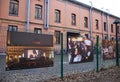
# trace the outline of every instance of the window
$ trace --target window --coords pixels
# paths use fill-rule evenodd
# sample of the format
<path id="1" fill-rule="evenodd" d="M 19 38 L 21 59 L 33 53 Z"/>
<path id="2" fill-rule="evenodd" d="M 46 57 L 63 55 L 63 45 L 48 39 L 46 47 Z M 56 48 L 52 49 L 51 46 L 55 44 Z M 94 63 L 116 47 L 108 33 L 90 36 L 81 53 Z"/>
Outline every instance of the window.
<path id="1" fill-rule="evenodd" d="M 120 33 L 119 30 L 119 26 L 117 26 L 117 33 Z"/>
<path id="2" fill-rule="evenodd" d="M 13 15 L 18 16 L 19 3 L 19 1 L 17 0 L 10 0 L 9 11 L 9 15 Z"/>
<path id="3" fill-rule="evenodd" d="M 105 36 L 105 40 L 107 40 L 107 36 Z"/>
<path id="4" fill-rule="evenodd" d="M 84 27 L 88 27 L 88 18 L 86 17 L 84 17 Z"/>
<path id="5" fill-rule="evenodd" d="M 34 28 L 34 33 L 38 34 L 42 34 L 42 30 L 39 28 Z"/>
<path id="6" fill-rule="evenodd" d="M 60 23 L 61 21 L 61 14 L 60 10 L 57 10 L 56 8 L 55 13 L 55 22 Z"/>
<path id="7" fill-rule="evenodd" d="M 104 31 L 106 31 L 106 22 L 104 22 Z"/>
<path id="8" fill-rule="evenodd" d="M 99 22 L 96 18 L 95 22 L 96 20 L 96 29 L 99 29 Z"/>
<path id="9" fill-rule="evenodd" d="M 114 37 L 112 37 L 111 40 L 114 40 Z"/>
<path id="10" fill-rule="evenodd" d="M 98 37 L 99 40 L 99 35 L 96 35 L 96 39 Z"/>
<path id="11" fill-rule="evenodd" d="M 111 32 L 113 33 L 114 32 L 113 28 L 113 24 L 111 24 Z"/>
<path id="12" fill-rule="evenodd" d="M 41 5 L 37 5 L 36 3 L 35 8 L 35 19 L 42 19 L 42 6 Z"/>
<path id="13" fill-rule="evenodd" d="M 76 25 L 76 15 L 74 14 L 73 13 L 71 17 L 72 19 L 72 25 Z"/>
<path id="14" fill-rule="evenodd" d="M 13 25 L 9 25 L 8 27 L 8 31 L 18 31 L 18 27 Z"/>
<path id="15" fill-rule="evenodd" d="M 60 44 L 60 31 L 55 31 L 55 42 L 56 44 Z"/>
<path id="16" fill-rule="evenodd" d="M 88 34 L 85 34 L 85 37 L 88 38 L 89 38 Z"/>

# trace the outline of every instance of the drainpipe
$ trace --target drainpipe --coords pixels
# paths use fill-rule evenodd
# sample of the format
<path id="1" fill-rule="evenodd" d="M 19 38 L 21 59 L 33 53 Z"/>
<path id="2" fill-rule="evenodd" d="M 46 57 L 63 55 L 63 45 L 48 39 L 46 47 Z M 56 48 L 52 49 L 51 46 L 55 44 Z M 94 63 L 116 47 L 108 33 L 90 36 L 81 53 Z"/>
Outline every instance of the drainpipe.
<path id="1" fill-rule="evenodd" d="M 27 21 L 26 28 L 26 32 L 29 32 L 29 28 L 30 24 L 29 26 L 30 22 L 30 2 L 32 1 L 28 0 L 27 1 Z"/>
<path id="2" fill-rule="evenodd" d="M 47 11 L 46 7 L 47 9 L 46 4 L 46 0 L 44 2 L 45 5 L 43 6 L 45 7 L 44 10 L 44 27 L 45 29 L 47 25 L 46 24 L 46 11 Z"/>
<path id="3" fill-rule="evenodd" d="M 101 8 L 102 10 L 102 39 L 104 39 L 104 10 L 103 9 L 105 8 Z"/>
<path id="4" fill-rule="evenodd" d="M 92 38 L 92 6 L 93 8 L 92 3 L 91 1 L 88 2 L 91 4 L 90 11 L 90 38 Z"/>
<path id="5" fill-rule="evenodd" d="M 50 11 L 50 0 L 48 0 L 48 5 L 47 12 L 48 10 L 47 15 L 47 28 L 49 28 L 49 17 L 50 13 L 49 15 Z"/>
<path id="6" fill-rule="evenodd" d="M 108 27 L 108 40 L 110 40 L 110 29 L 109 18 L 109 9 L 105 9 L 108 11 L 107 19 Z"/>
<path id="7" fill-rule="evenodd" d="M 44 14 L 45 12 L 44 17 L 44 28 L 47 29 L 49 28 L 49 17 L 50 5 L 50 0 L 45 0 L 45 7 Z"/>

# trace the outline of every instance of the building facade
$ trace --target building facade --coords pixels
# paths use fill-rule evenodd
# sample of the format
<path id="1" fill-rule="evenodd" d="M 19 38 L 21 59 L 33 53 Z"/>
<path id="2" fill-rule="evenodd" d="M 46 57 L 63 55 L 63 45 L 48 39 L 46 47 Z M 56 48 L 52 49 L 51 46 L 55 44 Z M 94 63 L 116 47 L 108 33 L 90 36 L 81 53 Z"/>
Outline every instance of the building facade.
<path id="1" fill-rule="evenodd" d="M 97 36 L 99 36 L 100 42 L 101 44 L 102 39 L 115 39 L 115 35 L 116 29 L 115 31 L 115 26 L 113 23 L 115 19 L 116 19 L 120 20 L 120 18 L 115 16 L 108 13 L 95 8 L 79 2 L 72 0 L 0 0 L 0 52 L 5 52 L 6 48 L 6 43 L 7 31 L 13 31 L 28 32 L 42 34 L 49 34 L 54 36 L 54 50 L 56 54 L 59 54 L 60 52 L 60 45 L 61 43 L 60 38 L 60 34 L 63 33 L 63 43 L 64 51 L 67 51 L 67 47 L 68 37 L 72 35 L 79 36 L 85 36 L 89 38 L 92 38 L 95 44 L 96 35 Z M 119 39 L 120 37 L 119 31 L 120 29 L 118 25 L 118 33 Z"/>

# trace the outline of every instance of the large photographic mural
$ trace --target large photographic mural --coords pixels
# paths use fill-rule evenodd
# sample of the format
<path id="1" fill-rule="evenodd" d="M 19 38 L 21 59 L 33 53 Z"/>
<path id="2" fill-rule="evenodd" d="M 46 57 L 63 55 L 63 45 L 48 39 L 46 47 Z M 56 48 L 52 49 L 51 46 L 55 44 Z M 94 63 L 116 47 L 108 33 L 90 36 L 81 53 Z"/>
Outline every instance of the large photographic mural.
<path id="1" fill-rule="evenodd" d="M 108 59 L 112 59 L 115 58 L 115 41 L 110 40 L 112 41 L 108 40 L 103 40 L 102 42 L 103 48 L 102 46 L 103 51 L 102 49 L 103 58 L 104 60 Z"/>
<path id="2" fill-rule="evenodd" d="M 68 37 L 68 48 L 69 62 L 70 64 L 74 63 L 89 62 L 93 60 L 93 44 L 92 40 L 89 39 L 84 36 L 85 37 L 81 37 L 77 36 L 78 37 L 74 36 L 70 36 L 72 37 Z"/>
<path id="3" fill-rule="evenodd" d="M 37 34 L 21 32 L 8 32 L 7 45 L 7 50 L 6 54 L 7 52 L 6 61 L 6 70 L 14 70 L 21 69 L 36 68 L 45 67 L 49 67 L 53 66 L 54 53 L 53 52 L 53 36 L 51 35 Z"/>

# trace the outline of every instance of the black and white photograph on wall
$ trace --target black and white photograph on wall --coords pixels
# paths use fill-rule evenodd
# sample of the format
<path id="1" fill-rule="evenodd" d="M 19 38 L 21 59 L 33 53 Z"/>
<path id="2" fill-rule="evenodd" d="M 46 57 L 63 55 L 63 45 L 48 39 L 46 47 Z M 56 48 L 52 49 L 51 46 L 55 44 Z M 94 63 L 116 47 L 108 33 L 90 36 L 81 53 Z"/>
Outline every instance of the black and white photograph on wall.
<path id="1" fill-rule="evenodd" d="M 88 62 L 93 61 L 93 44 L 92 39 L 91 41 L 88 37 L 87 39 L 86 36 L 80 37 L 82 36 L 78 37 L 80 36 L 76 37 L 75 37 L 71 36 L 73 37 L 68 37 L 68 48 L 69 62 L 70 64 L 75 63 Z"/>
<path id="2" fill-rule="evenodd" d="M 43 49 L 45 50 L 41 49 L 37 49 L 33 48 L 35 49 L 24 49 L 22 54 L 18 49 L 15 54 L 14 50 L 16 49 L 12 49 L 13 51 L 14 52 L 10 51 L 12 52 L 8 52 L 8 54 L 6 58 L 6 70 L 10 70 L 23 69 L 34 68 L 49 67 L 53 66 L 53 57 L 54 59 L 53 51 L 52 51 L 48 49 L 49 50 L 45 49 L 47 50 Z"/>
<path id="3" fill-rule="evenodd" d="M 115 58 L 115 41 L 105 40 L 102 41 L 103 45 L 102 49 L 103 57 L 104 60 L 108 59 L 112 59 Z"/>

